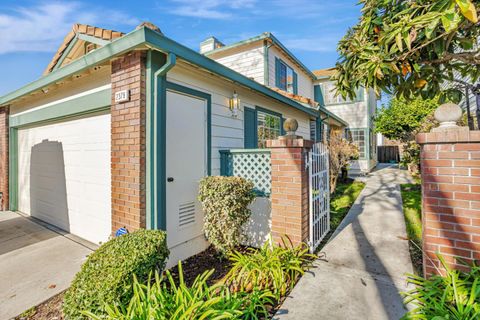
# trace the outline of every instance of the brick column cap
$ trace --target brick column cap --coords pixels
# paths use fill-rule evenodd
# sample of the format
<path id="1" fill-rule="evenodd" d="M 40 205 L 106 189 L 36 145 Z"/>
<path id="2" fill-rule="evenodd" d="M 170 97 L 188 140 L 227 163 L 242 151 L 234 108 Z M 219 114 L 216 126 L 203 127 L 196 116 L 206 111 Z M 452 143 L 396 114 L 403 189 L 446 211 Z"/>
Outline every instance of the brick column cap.
<path id="1" fill-rule="evenodd" d="M 266 147 L 269 148 L 311 148 L 313 145 L 313 141 L 302 138 L 293 138 L 279 137 L 278 139 L 274 140 L 266 140 Z"/>
<path id="2" fill-rule="evenodd" d="M 449 143 L 471 143 L 480 142 L 480 131 L 470 131 L 468 127 L 453 127 L 440 131 L 425 133 L 421 133 L 417 134 L 416 139 L 417 144 L 426 144 Z"/>

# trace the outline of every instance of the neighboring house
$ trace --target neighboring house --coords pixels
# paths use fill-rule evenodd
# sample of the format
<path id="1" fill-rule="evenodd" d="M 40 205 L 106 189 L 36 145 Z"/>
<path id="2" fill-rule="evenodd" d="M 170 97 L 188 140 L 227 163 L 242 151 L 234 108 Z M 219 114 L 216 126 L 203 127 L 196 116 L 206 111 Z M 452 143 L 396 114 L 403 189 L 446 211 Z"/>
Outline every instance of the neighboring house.
<path id="1" fill-rule="evenodd" d="M 255 37 L 226 46 L 213 36 L 200 43 L 200 52 L 212 59 L 256 81 L 269 87 L 303 99 L 312 100 L 319 105 L 320 109 L 329 111 L 323 119 L 322 124 L 312 124 L 313 129 L 315 125 L 324 128 L 321 133 L 325 132 L 329 126 L 336 125 L 331 122 L 339 118 L 348 124 L 347 136 L 357 144 L 360 150 L 360 160 L 352 161 L 350 169 L 354 172 L 368 172 L 376 166 L 376 141 L 372 128 L 372 118 L 376 109 L 377 98 L 373 90 L 360 89 L 356 101 L 345 101 L 340 97 L 335 97 L 333 90 L 335 85 L 329 79 L 333 73 L 333 69 L 311 71 L 282 44 L 273 34 L 267 32 Z"/>
<path id="2" fill-rule="evenodd" d="M 335 85 L 330 79 L 334 72 L 334 68 L 313 71 L 317 78 L 314 86 L 321 96 L 321 105 L 328 110 L 343 119 L 348 125 L 346 131 L 347 137 L 357 145 L 359 149 L 359 159 L 352 161 L 350 169 L 355 173 L 371 171 L 377 165 L 377 140 L 373 128 L 374 125 L 373 120 L 376 110 L 378 97 L 372 89 L 368 90 L 361 88 L 358 89 L 355 100 L 344 99 L 340 96 L 335 96 Z"/>
<path id="3" fill-rule="evenodd" d="M 272 55 L 273 70 L 281 71 L 287 90 L 305 94 L 307 98 L 265 86 L 260 75 L 254 80 L 223 65 L 166 37 L 153 25 L 143 24 L 127 34 L 85 25 L 75 25 L 58 50 L 41 78 L 0 98 L 0 190 L 5 208 L 38 218 L 80 237 L 95 243 L 105 242 L 113 232 L 123 226 L 132 231 L 139 228 L 163 229 L 167 231 L 170 255 L 169 266 L 206 248 L 207 244 L 202 232 L 203 212 L 197 199 L 198 183 L 203 176 L 220 174 L 220 150 L 263 147 L 266 138 L 274 139 L 282 134 L 282 121 L 287 118 L 295 118 L 299 124 L 297 134 L 307 139 L 320 137 L 323 118 L 331 126 L 344 127 L 346 123 L 330 112 L 321 108 L 312 100 L 314 75 L 286 55 L 282 60 L 296 71 L 275 68 L 281 63 Z M 270 53 L 286 54 L 275 46 L 271 46 Z M 275 76 L 266 82 L 275 83 Z"/>

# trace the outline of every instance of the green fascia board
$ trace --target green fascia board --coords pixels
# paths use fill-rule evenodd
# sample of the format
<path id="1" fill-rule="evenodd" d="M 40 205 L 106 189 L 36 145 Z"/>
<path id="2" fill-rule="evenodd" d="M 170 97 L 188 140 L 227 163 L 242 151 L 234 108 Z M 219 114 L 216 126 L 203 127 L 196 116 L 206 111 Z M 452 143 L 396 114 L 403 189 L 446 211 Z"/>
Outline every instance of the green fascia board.
<path id="1" fill-rule="evenodd" d="M 52 70 L 54 70 L 59 69 L 62 64 L 64 60 L 68 55 L 78 41 L 78 35 L 73 39 L 72 39 L 67 47 L 62 54 L 60 58 L 56 63 Z"/>
<path id="2" fill-rule="evenodd" d="M 208 56 L 212 54 L 228 50 L 234 48 L 252 43 L 260 40 L 269 39 L 283 51 L 293 60 L 314 80 L 318 79 L 310 70 L 310 69 L 303 64 L 293 53 L 289 50 L 270 32 L 265 32 L 260 35 L 238 42 L 207 52 L 205 55 Z"/>
<path id="3" fill-rule="evenodd" d="M 78 39 L 82 40 L 95 44 L 99 45 L 104 46 L 110 43 L 111 43 L 111 41 L 102 39 L 100 38 L 89 35 L 83 34 L 79 34 L 77 35 Z"/>
<path id="4" fill-rule="evenodd" d="M 48 121 L 52 121 L 72 116 L 95 112 L 110 108 L 111 100 L 111 89 L 107 89 L 56 104 L 47 107 L 21 114 L 10 116 L 9 121 L 10 127 L 19 127 L 36 123 Z"/>
<path id="5" fill-rule="evenodd" d="M 101 48 L 97 49 L 74 61 L 53 71 L 50 73 L 23 87 L 1 97 L 0 98 L 0 107 L 17 98 L 43 88 L 53 83 L 75 74 L 95 65 L 109 60 L 114 56 L 127 52 L 145 43 L 145 28 L 143 28 L 129 33 L 122 37 L 115 40 Z"/>
<path id="6" fill-rule="evenodd" d="M 254 90 L 276 100 L 286 104 L 294 108 L 313 116 L 317 116 L 317 110 L 306 107 L 295 101 L 247 77 L 203 55 L 168 38 L 150 29 L 145 29 L 145 35 L 147 44 L 161 51 L 174 53 L 177 56 L 188 62 L 198 66 L 246 87 Z"/>
<path id="7" fill-rule="evenodd" d="M 0 98 L 0 107 L 17 98 L 40 89 L 51 84 L 95 65 L 109 60 L 114 56 L 130 51 L 136 47 L 143 45 L 149 45 L 159 50 L 167 53 L 170 52 L 187 61 L 217 74 L 239 84 L 252 89 L 267 96 L 308 114 L 313 116 L 317 116 L 317 110 L 307 107 L 247 77 L 242 75 L 203 55 L 172 40 L 150 29 L 143 27 L 113 41 L 105 46 L 91 52 L 67 65 L 60 68 L 23 87 Z"/>

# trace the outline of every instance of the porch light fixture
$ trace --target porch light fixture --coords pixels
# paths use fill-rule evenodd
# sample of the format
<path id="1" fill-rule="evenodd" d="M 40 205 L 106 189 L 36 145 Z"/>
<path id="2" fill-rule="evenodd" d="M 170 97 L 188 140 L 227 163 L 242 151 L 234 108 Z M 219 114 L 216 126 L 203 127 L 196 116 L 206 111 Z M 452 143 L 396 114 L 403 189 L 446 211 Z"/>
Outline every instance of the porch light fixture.
<path id="1" fill-rule="evenodd" d="M 240 109 L 240 99 L 237 94 L 235 90 L 233 94 L 233 95 L 229 100 L 229 106 L 230 110 L 232 113 L 232 117 L 235 117 L 235 119 L 238 115 L 238 109 Z"/>

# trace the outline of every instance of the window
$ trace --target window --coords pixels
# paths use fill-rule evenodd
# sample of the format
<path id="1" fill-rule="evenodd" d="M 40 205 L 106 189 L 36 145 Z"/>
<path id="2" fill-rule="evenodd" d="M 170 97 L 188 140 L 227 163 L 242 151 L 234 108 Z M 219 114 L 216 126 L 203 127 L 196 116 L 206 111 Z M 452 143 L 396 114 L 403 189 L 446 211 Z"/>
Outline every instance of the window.
<path id="1" fill-rule="evenodd" d="M 310 120 L 310 140 L 315 141 L 317 140 L 317 121 L 315 120 Z"/>
<path id="2" fill-rule="evenodd" d="M 332 82 L 326 82 L 321 85 L 322 87 L 323 97 L 325 105 L 348 103 L 363 101 L 363 88 L 360 88 L 357 92 L 356 98 L 355 101 L 350 100 L 352 99 L 346 98 L 348 99 L 344 99 L 339 95 L 340 96 L 335 96 L 336 91 L 335 84 Z"/>
<path id="3" fill-rule="evenodd" d="M 282 123 L 281 116 L 271 113 L 263 111 L 257 110 L 257 144 L 258 148 L 265 148 L 266 146 L 265 141 L 268 140 L 275 139 L 282 134 L 281 129 Z"/>
<path id="4" fill-rule="evenodd" d="M 366 138 L 365 129 L 347 129 L 347 136 L 349 139 L 351 141 L 358 147 L 359 151 L 359 158 L 361 159 L 365 159 L 366 157 Z"/>
<path id="5" fill-rule="evenodd" d="M 278 88 L 291 93 L 298 94 L 297 81 L 297 75 L 291 67 L 290 67 L 281 60 L 276 57 L 276 85 Z"/>

